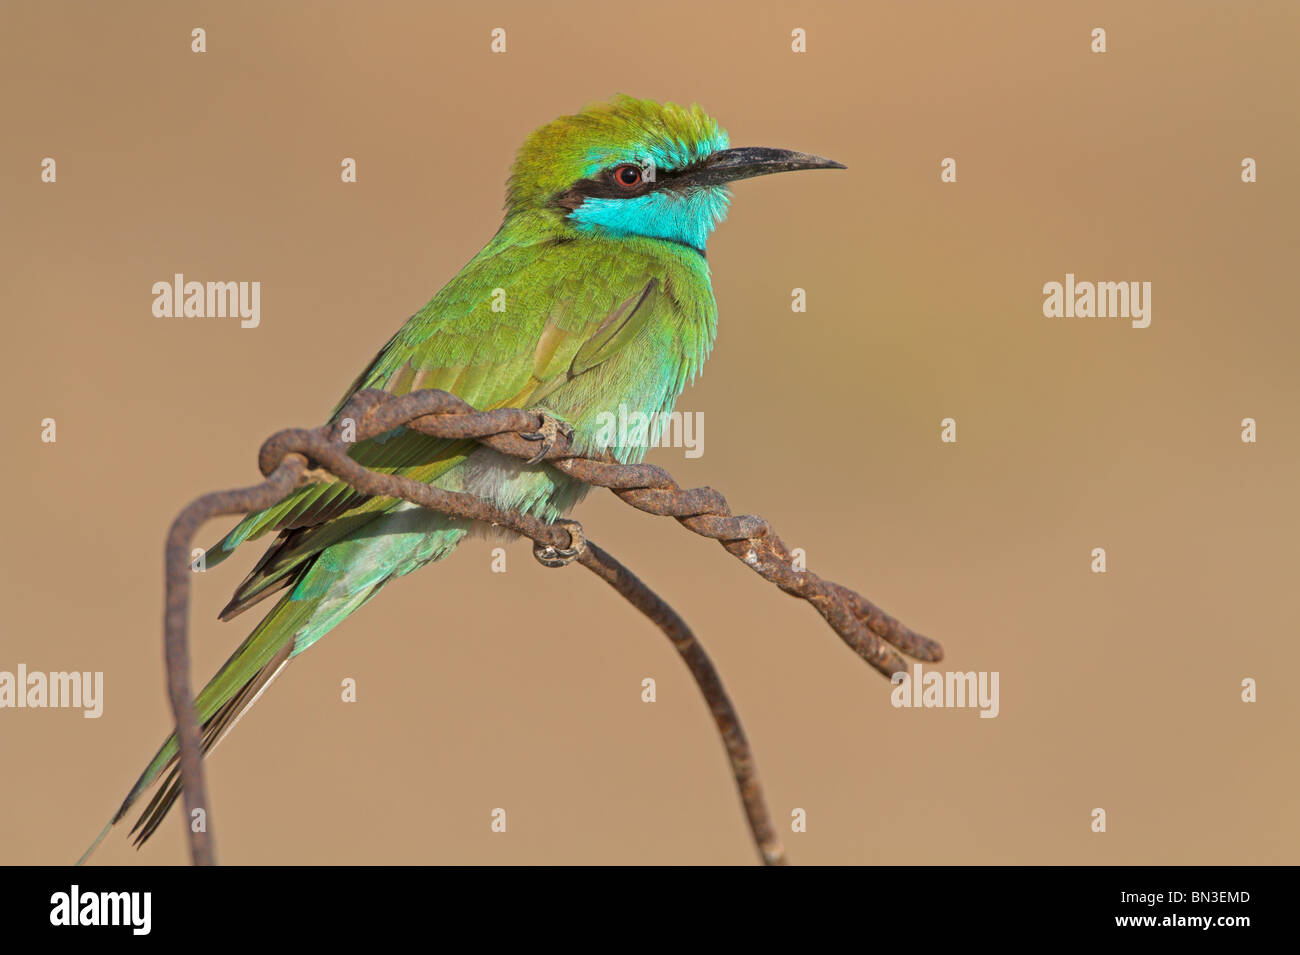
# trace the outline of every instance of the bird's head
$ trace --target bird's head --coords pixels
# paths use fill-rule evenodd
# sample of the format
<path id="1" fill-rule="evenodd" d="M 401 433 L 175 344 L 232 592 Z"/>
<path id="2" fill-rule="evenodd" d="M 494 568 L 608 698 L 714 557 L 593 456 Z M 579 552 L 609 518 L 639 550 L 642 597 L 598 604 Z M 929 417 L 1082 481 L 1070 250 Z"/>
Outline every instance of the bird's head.
<path id="1" fill-rule="evenodd" d="M 611 101 L 587 107 L 577 114 L 561 117 L 536 130 L 521 147 L 507 187 L 507 216 L 528 210 L 554 216 L 574 230 L 596 232 L 611 237 L 649 237 L 681 243 L 703 252 L 709 235 L 726 214 L 729 198 L 728 183 L 744 178 L 803 169 L 846 168 L 838 162 L 793 151 L 760 147 L 729 148 L 727 133 L 696 105 L 690 108 L 620 95 Z"/>

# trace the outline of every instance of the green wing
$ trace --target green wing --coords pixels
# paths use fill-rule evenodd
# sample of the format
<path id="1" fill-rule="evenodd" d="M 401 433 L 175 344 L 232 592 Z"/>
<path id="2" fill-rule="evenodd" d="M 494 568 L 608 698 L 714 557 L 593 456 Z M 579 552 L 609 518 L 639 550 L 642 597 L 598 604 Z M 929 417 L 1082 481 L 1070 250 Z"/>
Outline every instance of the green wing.
<path id="1" fill-rule="evenodd" d="M 610 359 L 634 338 L 657 309 L 663 284 L 646 262 L 633 259 L 598 280 L 576 260 L 584 254 L 579 243 L 553 242 L 497 248 L 490 244 L 391 339 L 335 407 L 334 417 L 357 389 L 376 388 L 398 395 L 425 388 L 447 389 L 480 409 L 538 406 L 560 385 Z M 239 587 L 220 617 L 226 620 L 292 582 L 314 554 L 351 535 L 397 502 L 391 498 L 369 498 L 339 481 L 306 485 L 278 504 L 248 516 L 213 549 L 215 564 L 241 543 L 277 529 L 281 536 Z M 354 445 L 349 455 L 368 468 L 431 483 L 463 461 L 478 442 L 435 438 L 401 428 Z"/>

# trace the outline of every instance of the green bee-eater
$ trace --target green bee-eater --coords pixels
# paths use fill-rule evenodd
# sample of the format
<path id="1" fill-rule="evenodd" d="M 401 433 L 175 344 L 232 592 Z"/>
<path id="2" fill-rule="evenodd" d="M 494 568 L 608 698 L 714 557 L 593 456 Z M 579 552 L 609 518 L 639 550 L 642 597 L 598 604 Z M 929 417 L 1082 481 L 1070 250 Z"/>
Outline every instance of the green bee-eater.
<path id="1" fill-rule="evenodd" d="M 710 234 L 727 213 L 729 182 L 776 172 L 845 167 L 817 156 L 771 148 L 730 148 L 727 134 L 703 110 L 621 96 L 536 129 L 521 147 L 508 181 L 505 218 L 492 240 L 396 333 L 355 381 L 334 412 L 358 389 L 375 388 L 397 395 L 424 388 L 446 389 L 479 409 L 519 407 L 543 411 L 571 430 L 577 451 L 610 451 L 623 462 L 639 460 L 656 435 L 648 432 L 701 370 L 716 335 L 716 306 L 704 251 Z M 284 594 L 196 698 L 206 753 L 243 715 L 284 666 L 378 593 L 388 581 L 449 555 L 470 530 L 468 523 L 392 498 L 369 498 L 338 482 L 304 485 L 281 503 L 246 517 L 207 554 L 210 567 L 244 542 L 275 531 L 275 540 L 220 615 L 226 621 L 276 593 Z M 587 488 L 546 465 L 526 463 L 467 440 L 437 439 L 401 428 L 352 447 L 350 455 L 364 466 L 488 498 L 498 505 L 554 520 L 578 503 Z M 109 825 L 118 822 L 165 770 L 171 772 L 135 825 L 137 845 L 151 836 L 179 794 L 176 738 L 170 737 L 146 767 Z M 630 421 L 646 421 L 642 432 L 614 436 L 599 426 L 603 413 L 617 415 L 622 404 Z"/>

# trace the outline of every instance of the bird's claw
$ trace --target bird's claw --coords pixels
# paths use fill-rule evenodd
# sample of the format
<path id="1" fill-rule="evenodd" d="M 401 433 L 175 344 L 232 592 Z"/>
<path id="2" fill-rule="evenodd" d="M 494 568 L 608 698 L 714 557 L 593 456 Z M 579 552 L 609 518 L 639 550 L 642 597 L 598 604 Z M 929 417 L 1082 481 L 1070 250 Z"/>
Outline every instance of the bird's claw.
<path id="1" fill-rule="evenodd" d="M 565 525 L 570 537 L 570 546 L 566 548 L 557 548 L 550 544 L 534 543 L 533 552 L 535 558 L 546 567 L 562 567 L 577 559 L 585 550 L 587 545 L 581 524 L 575 521 L 560 519 L 553 523 Z"/>
<path id="2" fill-rule="evenodd" d="M 562 434 L 566 437 L 571 438 L 573 434 L 572 426 L 556 418 L 544 410 L 533 409 L 542 421 L 538 431 L 534 432 L 520 432 L 519 436 L 530 441 L 540 441 L 541 445 L 537 453 L 525 462 L 526 465 L 534 465 L 543 461 L 553 448 L 558 435 Z"/>

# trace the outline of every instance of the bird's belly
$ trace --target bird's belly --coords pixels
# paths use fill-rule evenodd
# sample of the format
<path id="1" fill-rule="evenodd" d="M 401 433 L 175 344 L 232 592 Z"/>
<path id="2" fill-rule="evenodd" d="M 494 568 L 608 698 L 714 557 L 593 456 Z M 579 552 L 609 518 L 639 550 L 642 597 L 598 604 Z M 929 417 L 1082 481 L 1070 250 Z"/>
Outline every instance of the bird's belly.
<path id="1" fill-rule="evenodd" d="M 660 373 L 664 362 L 655 359 L 655 344 L 647 340 L 632 344 L 623 355 L 559 386 L 537 405 L 573 428 L 574 450 L 581 455 L 611 452 L 622 462 L 639 462 L 657 437 L 661 423 L 671 411 L 683 385 L 680 376 Z M 446 490 L 464 492 L 486 500 L 505 510 L 519 511 L 550 521 L 566 514 L 584 498 L 589 486 L 545 465 L 531 465 L 481 445 L 457 466 L 433 482 Z"/>
<path id="2" fill-rule="evenodd" d="M 479 447 L 461 465 L 446 476 L 446 489 L 466 492 L 489 501 L 505 510 L 518 510 L 550 521 L 566 513 L 580 501 L 589 486 L 570 478 L 551 468 L 542 465 L 528 466 L 522 460 L 504 455 L 488 447 Z"/>

